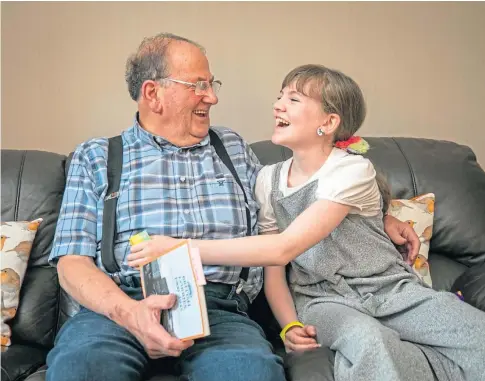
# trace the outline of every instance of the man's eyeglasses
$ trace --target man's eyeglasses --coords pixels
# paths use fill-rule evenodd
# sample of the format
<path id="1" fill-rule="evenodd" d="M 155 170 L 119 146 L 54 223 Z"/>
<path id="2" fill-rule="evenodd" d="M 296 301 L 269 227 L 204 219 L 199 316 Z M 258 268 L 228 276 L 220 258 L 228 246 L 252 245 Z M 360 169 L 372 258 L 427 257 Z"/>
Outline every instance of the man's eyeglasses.
<path id="1" fill-rule="evenodd" d="M 195 90 L 195 95 L 199 96 L 208 94 L 210 87 L 216 95 L 220 89 L 222 82 L 218 80 L 210 81 L 206 81 L 202 80 L 195 83 L 188 82 L 170 78 L 163 78 L 162 80 L 170 81 L 176 83 L 187 85 Z"/>

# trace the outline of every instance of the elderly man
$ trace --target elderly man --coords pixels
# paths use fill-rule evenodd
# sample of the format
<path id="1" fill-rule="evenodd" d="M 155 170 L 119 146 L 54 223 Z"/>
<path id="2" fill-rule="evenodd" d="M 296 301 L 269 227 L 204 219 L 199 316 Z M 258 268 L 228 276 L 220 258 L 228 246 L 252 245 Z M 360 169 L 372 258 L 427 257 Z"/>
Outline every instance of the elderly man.
<path id="1" fill-rule="evenodd" d="M 99 381 L 112 380 L 127 381 L 142 380 L 153 367 L 156 359 L 169 356 L 176 359 L 184 379 L 200 381 L 245 380 L 279 381 L 285 378 L 282 360 L 275 355 L 260 326 L 247 316 L 248 307 L 262 288 L 262 271 L 261 267 L 249 268 L 243 283 L 239 283 L 241 267 L 205 266 L 207 304 L 212 335 L 194 342 L 183 342 L 169 335 L 160 324 L 160 310 L 171 308 L 175 301 L 173 296 L 151 296 L 143 300 L 138 271 L 126 265 L 126 256 L 130 253 L 129 238 L 140 231 L 182 238 L 222 239 L 255 234 L 258 206 L 253 197 L 253 190 L 260 165 L 247 143 L 237 133 L 225 128 L 213 129 L 227 150 L 241 183 L 242 189 L 214 149 L 209 133 L 211 107 L 218 103 L 217 92 L 222 84 L 213 77 L 203 48 L 195 42 L 170 34 L 161 34 L 144 40 L 127 64 L 126 79 L 131 97 L 138 104 L 138 112 L 132 126 L 122 133 L 123 160 L 119 192 L 107 194 L 107 139 L 92 139 L 78 146 L 72 158 L 50 262 L 57 265 L 61 286 L 84 307 L 63 326 L 47 359 L 47 380 L 94 380 Z M 105 267 L 101 254 L 101 237 L 103 230 L 103 213 L 105 198 L 118 198 L 115 219 L 114 259 L 120 271 L 111 272 Z M 403 243 L 407 239 L 416 245 L 418 241 L 411 228 L 391 218 L 386 223 L 388 233 L 395 242 Z M 242 292 L 235 292 L 239 284 L 243 285 Z M 244 199 L 243 189 L 247 196 L 247 204 Z"/>

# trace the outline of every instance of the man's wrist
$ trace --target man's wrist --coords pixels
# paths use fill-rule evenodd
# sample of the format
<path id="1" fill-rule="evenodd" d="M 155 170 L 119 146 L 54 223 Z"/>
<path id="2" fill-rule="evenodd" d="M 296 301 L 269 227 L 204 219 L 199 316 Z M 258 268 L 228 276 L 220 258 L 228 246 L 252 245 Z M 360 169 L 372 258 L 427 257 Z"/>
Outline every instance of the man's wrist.
<path id="1" fill-rule="evenodd" d="M 128 297 L 128 299 L 120 301 L 114 304 L 108 313 L 108 318 L 109 318 L 119 325 L 129 330 L 129 328 L 132 324 L 132 318 L 135 307 L 138 302 L 135 300 Z"/>

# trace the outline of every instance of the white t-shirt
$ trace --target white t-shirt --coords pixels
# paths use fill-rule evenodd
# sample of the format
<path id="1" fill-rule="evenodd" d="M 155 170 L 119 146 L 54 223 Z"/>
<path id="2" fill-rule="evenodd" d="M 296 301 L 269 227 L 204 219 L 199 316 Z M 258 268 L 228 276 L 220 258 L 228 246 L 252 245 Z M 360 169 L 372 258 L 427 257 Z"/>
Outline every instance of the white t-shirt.
<path id="1" fill-rule="evenodd" d="M 343 150 L 334 148 L 326 161 L 319 170 L 304 183 L 295 187 L 288 187 L 288 174 L 293 158 L 289 159 L 282 164 L 279 189 L 285 197 L 297 191 L 317 178 L 319 183 L 315 194 L 317 200 L 327 200 L 351 206 L 350 214 L 359 214 L 363 216 L 376 216 L 381 210 L 380 201 L 381 195 L 375 178 L 376 172 L 372 163 L 361 155 L 350 154 Z M 275 165 L 262 167 L 258 175 L 255 188 L 255 197 L 261 207 L 258 218 L 258 226 L 261 233 L 278 230 L 276 220 L 271 202 L 272 178 Z"/>

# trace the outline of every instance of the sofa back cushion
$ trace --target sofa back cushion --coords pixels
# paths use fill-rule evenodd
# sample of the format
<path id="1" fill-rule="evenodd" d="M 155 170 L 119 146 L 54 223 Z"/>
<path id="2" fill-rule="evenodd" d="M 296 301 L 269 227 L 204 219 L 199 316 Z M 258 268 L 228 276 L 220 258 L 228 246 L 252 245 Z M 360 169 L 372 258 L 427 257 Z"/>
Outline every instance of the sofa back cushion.
<path id="1" fill-rule="evenodd" d="M 433 233 L 430 245 L 430 251 L 446 256 L 468 266 L 485 261 L 485 173 L 477 163 L 475 153 L 468 147 L 451 142 L 428 139 L 372 137 L 367 139 L 371 148 L 366 155 L 373 163 L 377 170 L 383 173 L 389 184 L 393 198 L 406 199 L 427 193 L 434 193 L 436 198 Z M 288 158 L 292 155 L 290 150 L 276 146 L 268 140 L 251 144 L 252 148 L 263 164 L 271 164 Z"/>
<path id="2" fill-rule="evenodd" d="M 64 166 L 66 157 L 58 154 L 40 151 L 1 150 L 1 159 L 2 180 L 1 189 L 2 193 L 1 214 L 2 221 L 15 221 L 30 220 L 41 217 L 43 221 L 38 230 L 34 241 L 20 295 L 19 309 L 12 323 L 12 343 L 26 341 L 48 347 L 52 345 L 58 322 L 58 303 L 59 287 L 56 270 L 50 267 L 47 262 L 51 247 L 65 184 Z"/>

